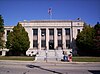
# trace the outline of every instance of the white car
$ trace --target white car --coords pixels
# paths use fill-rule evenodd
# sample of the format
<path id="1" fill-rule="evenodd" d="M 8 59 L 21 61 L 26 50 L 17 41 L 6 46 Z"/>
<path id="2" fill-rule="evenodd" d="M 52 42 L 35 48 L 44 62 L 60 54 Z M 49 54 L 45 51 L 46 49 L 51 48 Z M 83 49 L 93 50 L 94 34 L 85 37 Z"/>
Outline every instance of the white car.
<path id="1" fill-rule="evenodd" d="M 33 56 L 37 54 L 37 51 L 35 50 L 29 50 L 29 48 L 26 52 L 26 55 L 29 56 Z"/>

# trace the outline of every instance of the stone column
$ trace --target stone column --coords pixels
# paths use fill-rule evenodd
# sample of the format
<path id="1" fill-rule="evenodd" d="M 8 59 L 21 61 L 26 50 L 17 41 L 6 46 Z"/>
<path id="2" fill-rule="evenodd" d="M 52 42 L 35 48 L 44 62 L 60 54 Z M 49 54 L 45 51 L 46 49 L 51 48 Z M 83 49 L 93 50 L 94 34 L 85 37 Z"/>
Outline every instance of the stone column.
<path id="1" fill-rule="evenodd" d="M 7 30 L 5 28 L 4 33 L 5 31 L 4 38 L 6 42 L 7 40 Z"/>
<path id="2" fill-rule="evenodd" d="M 27 28 L 26 30 L 28 33 L 30 44 L 30 48 L 33 48 L 33 32 L 32 28 Z"/>
<path id="3" fill-rule="evenodd" d="M 39 27 L 38 30 L 38 49 L 41 50 L 41 31 Z"/>
<path id="4" fill-rule="evenodd" d="M 6 51 L 2 50 L 2 56 L 5 56 L 6 55 Z"/>
<path id="5" fill-rule="evenodd" d="M 57 35 L 57 28 L 54 28 L 54 48 L 57 49 L 55 48 L 59 45 L 57 45 L 58 43 L 57 38 L 58 40 Z"/>
<path id="6" fill-rule="evenodd" d="M 49 30 L 50 29 L 46 28 L 46 43 L 47 51 L 49 48 Z"/>
<path id="7" fill-rule="evenodd" d="M 62 28 L 62 41 L 63 47 L 62 45 L 63 49 L 66 49 L 66 45 L 65 34 L 65 28 Z"/>

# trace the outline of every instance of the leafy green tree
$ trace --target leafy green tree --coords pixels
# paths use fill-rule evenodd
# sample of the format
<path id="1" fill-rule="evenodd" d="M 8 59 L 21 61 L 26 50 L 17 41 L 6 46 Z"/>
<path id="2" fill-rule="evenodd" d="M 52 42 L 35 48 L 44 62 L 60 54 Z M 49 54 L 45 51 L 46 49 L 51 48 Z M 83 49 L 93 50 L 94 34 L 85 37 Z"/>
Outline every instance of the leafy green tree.
<path id="1" fill-rule="evenodd" d="M 29 47 L 30 44 L 28 34 L 25 30 L 23 26 L 22 28 L 22 25 L 18 23 L 17 26 L 14 27 L 12 32 L 8 34 L 6 45 L 8 49 L 9 47 L 10 51 L 10 54 L 18 56 L 16 55 L 25 55 L 26 51 Z"/>
<path id="2" fill-rule="evenodd" d="M 4 47 L 4 42 L 5 42 L 3 38 L 4 32 L 4 21 L 1 15 L 0 16 L 0 49 L 3 49 Z"/>
<path id="3" fill-rule="evenodd" d="M 100 23 L 98 21 L 97 24 L 94 26 L 95 32 L 94 45 L 94 49 L 96 53 L 96 55 L 99 55 L 100 57 Z"/>
<path id="4" fill-rule="evenodd" d="M 95 30 L 91 27 L 87 25 L 84 26 L 86 27 L 84 27 L 82 32 L 78 34 L 76 40 L 76 44 L 78 48 L 78 50 L 77 50 L 79 55 L 86 55 L 84 56 L 92 55 L 94 53 L 92 52 L 94 45 L 94 41 L 93 41 L 95 33 Z"/>

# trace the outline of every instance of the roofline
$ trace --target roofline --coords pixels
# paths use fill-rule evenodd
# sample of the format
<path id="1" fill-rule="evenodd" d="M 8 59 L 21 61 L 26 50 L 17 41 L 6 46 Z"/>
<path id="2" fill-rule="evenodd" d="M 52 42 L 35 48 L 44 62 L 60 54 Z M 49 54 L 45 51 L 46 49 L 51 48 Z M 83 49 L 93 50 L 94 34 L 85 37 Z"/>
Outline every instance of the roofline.
<path id="1" fill-rule="evenodd" d="M 13 28 L 15 26 L 4 26 L 4 28 Z"/>
<path id="2" fill-rule="evenodd" d="M 22 21 L 18 23 L 31 23 L 44 22 L 84 22 L 81 20 L 33 20 L 29 21 Z"/>

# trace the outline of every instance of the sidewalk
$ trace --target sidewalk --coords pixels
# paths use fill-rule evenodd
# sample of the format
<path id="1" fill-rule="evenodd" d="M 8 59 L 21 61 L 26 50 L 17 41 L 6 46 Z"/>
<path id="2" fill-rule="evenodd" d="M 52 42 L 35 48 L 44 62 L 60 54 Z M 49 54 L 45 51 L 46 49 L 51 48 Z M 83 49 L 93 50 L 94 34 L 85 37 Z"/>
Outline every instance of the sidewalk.
<path id="1" fill-rule="evenodd" d="M 49 63 L 54 64 L 52 63 L 56 64 L 54 63 L 59 64 L 89 64 L 96 63 L 100 63 L 100 62 L 68 62 L 56 61 L 46 61 L 48 62 L 44 61 L 24 61 L 12 60 L 0 60 L 0 62 L 13 62 L 17 63 L 15 62 L 20 63 L 46 63 L 51 64 Z"/>

